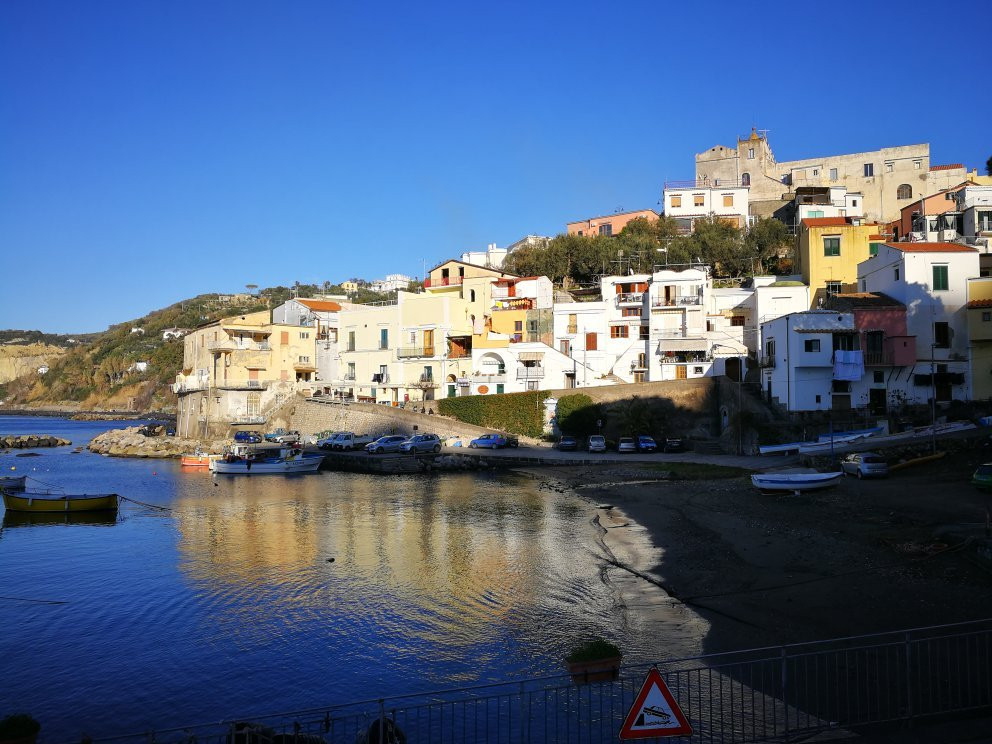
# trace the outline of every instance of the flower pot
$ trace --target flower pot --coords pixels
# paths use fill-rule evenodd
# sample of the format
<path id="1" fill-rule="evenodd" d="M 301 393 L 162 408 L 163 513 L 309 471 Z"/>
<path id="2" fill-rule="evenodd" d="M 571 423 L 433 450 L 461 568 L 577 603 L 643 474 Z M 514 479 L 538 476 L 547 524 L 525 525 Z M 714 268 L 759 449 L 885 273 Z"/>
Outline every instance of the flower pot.
<path id="1" fill-rule="evenodd" d="M 618 679 L 621 660 L 621 656 L 614 656 L 605 658 L 585 661 L 569 662 L 567 664 L 573 683 L 577 685 L 600 681 L 609 681 Z"/>

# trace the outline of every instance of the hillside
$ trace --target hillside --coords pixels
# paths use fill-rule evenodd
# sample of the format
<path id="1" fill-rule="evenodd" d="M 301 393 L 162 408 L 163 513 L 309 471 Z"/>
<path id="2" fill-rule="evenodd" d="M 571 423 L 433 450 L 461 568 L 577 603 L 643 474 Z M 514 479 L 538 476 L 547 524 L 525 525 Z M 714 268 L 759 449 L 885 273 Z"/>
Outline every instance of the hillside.
<path id="1" fill-rule="evenodd" d="M 327 283 L 323 286 L 297 284 L 292 288 L 279 286 L 262 290 L 254 294 L 221 295 L 207 294 L 184 300 L 136 319 L 113 325 L 104 332 L 69 336 L 17 330 L 0 331 L 0 400 L 5 406 L 62 407 L 83 410 L 127 410 L 169 412 L 175 410 L 175 398 L 170 387 L 181 366 L 183 355 L 183 339 L 163 339 L 162 332 L 172 327 L 190 329 L 221 318 L 275 307 L 296 293 L 307 296 L 341 289 Z M 366 292 L 356 299 L 363 302 L 387 299 L 385 295 Z M 44 363 L 50 367 L 43 376 L 37 370 Z M 17 374 L 6 378 L 1 375 L 5 369 Z"/>

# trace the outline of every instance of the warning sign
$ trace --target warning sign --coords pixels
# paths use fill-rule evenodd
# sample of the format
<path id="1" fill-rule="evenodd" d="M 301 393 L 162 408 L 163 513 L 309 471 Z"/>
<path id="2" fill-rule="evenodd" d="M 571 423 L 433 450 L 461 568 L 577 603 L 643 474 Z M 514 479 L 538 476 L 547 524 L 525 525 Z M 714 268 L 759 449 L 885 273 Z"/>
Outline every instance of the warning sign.
<path id="1" fill-rule="evenodd" d="M 688 736 L 692 734 L 692 729 L 657 669 L 651 668 L 624 722 L 619 735 L 620 740 L 680 736 Z"/>

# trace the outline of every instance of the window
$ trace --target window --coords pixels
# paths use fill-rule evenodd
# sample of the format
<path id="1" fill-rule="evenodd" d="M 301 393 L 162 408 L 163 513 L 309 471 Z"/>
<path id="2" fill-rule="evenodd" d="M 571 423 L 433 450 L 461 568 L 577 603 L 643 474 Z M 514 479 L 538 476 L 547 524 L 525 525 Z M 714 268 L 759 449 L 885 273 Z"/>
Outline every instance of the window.
<path id="1" fill-rule="evenodd" d="M 638 353 L 637 367 L 642 368 L 647 368 L 647 354 L 643 352 Z"/>
<path id="2" fill-rule="evenodd" d="M 824 256 L 840 256 L 840 236 L 832 236 L 830 237 L 824 237 Z"/>
<path id="3" fill-rule="evenodd" d="M 476 300 L 476 292 L 473 288 L 470 291 L 470 302 L 475 302 Z"/>
<path id="4" fill-rule="evenodd" d="M 829 179 L 832 181 L 836 181 L 838 178 L 838 169 L 836 168 L 831 168 L 829 171 Z"/>
<path id="5" fill-rule="evenodd" d="M 885 165 L 885 171 L 890 174 L 893 170 L 894 165 L 893 162 L 886 162 Z"/>
<path id="6" fill-rule="evenodd" d="M 948 322 L 934 322 L 934 346 L 937 348 L 950 348 L 950 330 Z"/>
<path id="7" fill-rule="evenodd" d="M 818 404 L 822 403 L 821 402 L 821 397 L 820 395 L 816 395 L 815 398 L 815 402 Z"/>
<path id="8" fill-rule="evenodd" d="M 992 211 L 980 211 L 976 210 L 976 227 L 977 231 L 992 231 Z"/>
<path id="9" fill-rule="evenodd" d="M 754 159 L 755 155 L 755 151 L 754 148 L 749 148 L 748 151 L 748 159 Z"/>
<path id="10" fill-rule="evenodd" d="M 705 196 L 702 194 L 693 194 L 693 205 L 696 207 L 704 207 Z"/>
<path id="11" fill-rule="evenodd" d="M 898 186 L 897 193 L 897 199 L 908 199 L 912 198 L 912 187 L 908 184 L 902 184 Z"/>
<path id="12" fill-rule="evenodd" d="M 745 316 L 741 315 L 735 315 L 731 317 L 731 327 L 741 327 L 745 326 Z"/>
<path id="13" fill-rule="evenodd" d="M 674 208 L 680 208 L 682 205 L 682 199 L 681 195 L 671 195 L 671 206 Z"/>
<path id="14" fill-rule="evenodd" d="M 812 171 L 812 175 L 814 176 L 818 176 L 819 174 L 819 169 L 813 169 Z"/>
<path id="15" fill-rule="evenodd" d="M 561 353 L 565 356 L 570 356 L 570 349 L 571 351 L 570 342 L 568 339 L 562 339 L 560 342 L 560 349 Z"/>
<path id="16" fill-rule="evenodd" d="M 863 173 L 864 177 L 873 177 L 874 173 L 873 163 L 865 163 L 863 166 Z"/>
<path id="17" fill-rule="evenodd" d="M 873 382 L 876 384 L 884 384 L 884 371 L 873 371 Z"/>
<path id="18" fill-rule="evenodd" d="M 355 351 L 356 347 L 355 331 L 349 331 L 348 336 L 348 343 L 347 350 L 352 352 Z"/>
<path id="19" fill-rule="evenodd" d="M 642 371 L 635 371 L 633 374 L 633 383 L 641 383 L 645 382 L 645 373 Z"/>
<path id="20" fill-rule="evenodd" d="M 640 317 L 642 313 L 642 308 L 638 307 L 626 307 L 622 309 L 622 317 Z"/>
<path id="21" fill-rule="evenodd" d="M 309 339 L 310 335 L 309 332 L 301 332 L 300 335 L 300 339 L 303 340 Z"/>
<path id="22" fill-rule="evenodd" d="M 583 236 L 583 234 L 584 234 L 582 230 L 578 230 L 577 233 L 578 236 Z"/>
<path id="23" fill-rule="evenodd" d="M 878 254 L 880 243 L 874 242 L 869 244 L 869 256 L 877 256 Z"/>
<path id="24" fill-rule="evenodd" d="M 921 161 L 919 160 L 915 160 L 914 163 L 914 169 L 921 169 Z"/>
<path id="25" fill-rule="evenodd" d="M 734 205 L 733 194 L 722 194 L 723 202 L 723 207 L 733 207 Z"/>
<path id="26" fill-rule="evenodd" d="M 992 312 L 987 311 L 983 311 L 982 314 L 981 318 L 983 322 L 988 322 L 992 321 Z"/>
<path id="27" fill-rule="evenodd" d="M 747 187 L 751 186 L 751 179 L 749 173 L 746 172 L 742 174 L 741 181 L 741 185 Z"/>
<path id="28" fill-rule="evenodd" d="M 642 324 L 639 328 L 639 340 L 648 340 L 650 337 L 650 327 Z"/>
<path id="29" fill-rule="evenodd" d="M 842 291 L 842 286 L 840 281 L 827 281 L 825 284 L 825 290 L 828 297 L 838 294 Z"/>
<path id="30" fill-rule="evenodd" d="M 522 332 L 523 328 L 523 321 L 514 321 L 514 331 L 517 332 Z"/>
<path id="31" fill-rule="evenodd" d="M 894 269 L 894 279 L 895 281 L 899 281 L 900 276 L 899 269 L 900 268 L 896 267 Z"/>
<path id="32" fill-rule="evenodd" d="M 809 339 L 804 341 L 804 352 L 811 352 L 815 353 L 820 351 L 820 339 Z"/>
<path id="33" fill-rule="evenodd" d="M 568 317 L 567 333 L 573 334 L 577 332 L 577 314 L 569 314 Z"/>
<path id="34" fill-rule="evenodd" d="M 628 326 L 622 326 L 616 325 L 610 327 L 611 334 L 611 338 L 628 338 Z"/>
<path id="35" fill-rule="evenodd" d="M 858 200 L 856 199 L 852 199 L 852 207 L 857 207 L 858 205 Z"/>
<path id="36" fill-rule="evenodd" d="M 933 291 L 948 291 L 948 265 L 933 265 Z"/>
<path id="37" fill-rule="evenodd" d="M 862 279 L 861 284 L 861 291 L 863 292 L 867 292 L 867 284 L 866 279 Z"/>
<path id="38" fill-rule="evenodd" d="M 379 350 L 389 349 L 388 338 L 388 329 L 382 328 L 380 331 Z"/>
<path id="39" fill-rule="evenodd" d="M 605 223 L 607 224 L 600 225 L 598 229 L 599 235 L 608 236 L 612 236 L 612 223 Z"/>
<path id="40" fill-rule="evenodd" d="M 769 358 L 774 358 L 775 354 L 775 340 L 769 340 L 766 344 L 766 356 Z"/>

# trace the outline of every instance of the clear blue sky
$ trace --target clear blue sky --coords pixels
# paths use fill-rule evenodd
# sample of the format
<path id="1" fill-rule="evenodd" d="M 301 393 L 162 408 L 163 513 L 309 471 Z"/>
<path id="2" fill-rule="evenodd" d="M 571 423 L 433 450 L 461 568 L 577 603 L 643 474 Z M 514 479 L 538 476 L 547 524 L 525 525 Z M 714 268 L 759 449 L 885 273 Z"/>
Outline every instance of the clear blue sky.
<path id="1" fill-rule="evenodd" d="M 568 220 L 624 209 L 656 207 L 664 179 L 692 178 L 694 153 L 748 132 L 752 124 L 767 129 L 778 160 L 930 141 L 932 162 L 982 167 L 992 152 L 992 106 L 988 92 L 988 4 L 975 1 L 937 8 L 931 3 L 578 3 L 384 3 L 134 0 L 7 0 L 0 4 L 0 253 L 3 271 L 0 328 L 34 328 L 55 332 L 96 331 L 197 293 L 361 276 L 370 280 L 392 271 L 420 275 L 423 266 L 494 241 L 502 246 L 528 233 L 557 234 Z"/>

